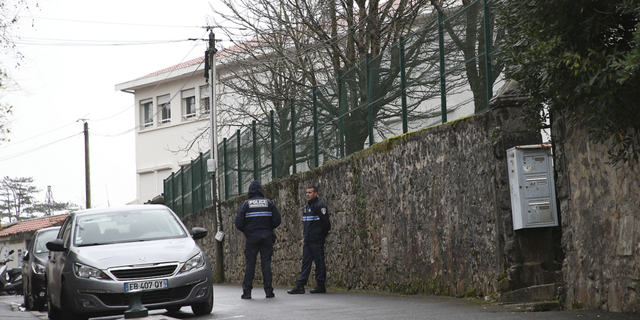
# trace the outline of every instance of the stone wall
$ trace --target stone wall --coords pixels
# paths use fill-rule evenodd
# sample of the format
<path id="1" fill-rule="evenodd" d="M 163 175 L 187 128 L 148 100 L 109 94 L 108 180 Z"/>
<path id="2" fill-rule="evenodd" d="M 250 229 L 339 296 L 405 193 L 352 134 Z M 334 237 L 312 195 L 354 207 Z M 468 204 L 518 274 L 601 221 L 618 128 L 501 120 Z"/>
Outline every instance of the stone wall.
<path id="1" fill-rule="evenodd" d="M 606 164 L 608 144 L 595 144 L 588 142 L 588 136 L 584 128 L 573 128 L 566 126 L 562 118 L 554 121 L 553 132 L 557 153 L 556 170 L 558 174 L 557 191 L 561 209 L 563 234 L 562 243 L 566 256 L 563 265 L 565 285 L 565 308 L 603 309 L 611 311 L 640 312 L 640 163 L 620 163 L 614 166 Z"/>
<path id="2" fill-rule="evenodd" d="M 606 164 L 608 144 L 590 144 L 585 129 L 567 127 L 561 117 L 554 119 L 552 128 L 560 227 L 513 230 L 505 151 L 512 146 L 539 143 L 539 135 L 526 132 L 524 125 L 519 121 L 522 98 L 506 94 L 495 99 L 489 112 L 390 139 L 345 159 L 327 164 L 314 170 L 276 181 L 264 186 L 268 197 L 275 201 L 283 214 L 283 224 L 277 231 L 280 240 L 276 243 L 273 265 L 275 285 L 292 286 L 299 273 L 302 246 L 301 213 L 306 185 L 318 185 L 321 199 L 329 205 L 334 227 L 326 245 L 329 286 L 350 289 L 369 289 L 408 293 L 427 293 L 460 296 L 492 296 L 499 292 L 540 284 L 545 275 L 562 267 L 564 284 L 560 291 L 565 309 L 599 309 L 640 313 L 640 164 L 633 163 Z M 235 213 L 245 196 L 222 203 L 226 282 L 241 283 L 244 265 L 243 254 L 244 237 L 232 226 Z M 215 231 L 212 212 L 205 210 L 184 219 L 188 226 L 203 226 Z M 210 257 L 216 257 L 213 232 L 201 242 Z M 256 283 L 262 276 L 257 272 Z"/>
<path id="3" fill-rule="evenodd" d="M 485 113 L 392 138 L 344 159 L 326 164 L 316 169 L 272 182 L 264 186 L 267 197 L 275 201 L 282 213 L 283 223 L 277 230 L 278 239 L 273 259 L 274 285 L 292 286 L 299 275 L 302 252 L 302 233 L 301 222 L 302 208 L 306 203 L 304 194 L 307 185 L 319 186 L 319 197 L 328 205 L 333 227 L 326 245 L 328 276 L 327 285 L 331 287 L 380 290 L 407 293 L 427 293 L 460 296 L 493 296 L 499 291 L 499 283 L 514 265 L 524 265 L 527 255 L 520 252 L 512 227 L 506 157 L 506 150 L 517 145 L 540 143 L 540 135 L 526 131 L 520 120 L 520 98 L 507 96 L 496 99 L 491 110 Z M 238 206 L 247 198 L 243 196 L 221 203 L 225 236 L 224 247 L 224 267 L 226 282 L 241 283 L 244 269 L 244 236 L 234 227 L 233 222 Z M 213 231 L 213 214 L 206 210 L 183 219 L 188 226 L 204 226 Z M 210 257 L 216 257 L 212 231 L 202 243 Z M 515 277 L 506 288 L 522 286 Z M 255 288 L 260 288 L 261 273 L 257 271 Z M 316 284 L 311 278 L 309 286 Z"/>

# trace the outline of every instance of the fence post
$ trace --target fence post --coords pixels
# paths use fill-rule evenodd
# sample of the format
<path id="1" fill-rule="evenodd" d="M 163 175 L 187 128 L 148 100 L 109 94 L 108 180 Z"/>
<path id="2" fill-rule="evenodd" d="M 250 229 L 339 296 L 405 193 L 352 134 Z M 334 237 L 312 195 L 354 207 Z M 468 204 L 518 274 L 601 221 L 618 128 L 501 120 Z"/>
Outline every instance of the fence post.
<path id="1" fill-rule="evenodd" d="M 338 158 L 344 158 L 345 151 L 344 144 L 344 122 L 343 117 L 345 100 L 343 96 L 345 92 L 344 87 L 344 82 L 342 78 L 343 74 L 343 70 L 338 70 L 338 97 L 339 101 L 338 102 L 339 106 L 338 135 L 338 153 L 339 151 Z"/>
<path id="2" fill-rule="evenodd" d="M 181 181 L 181 187 L 182 185 L 181 192 L 181 212 L 180 216 L 181 218 L 184 217 L 185 209 L 185 180 L 185 176 L 186 176 L 184 168 L 182 168 Z"/>
<path id="3" fill-rule="evenodd" d="M 196 179 L 194 170 L 195 164 L 196 159 L 195 161 L 193 160 L 192 159 L 189 165 L 191 168 L 191 174 L 190 172 L 191 178 L 191 187 L 191 208 L 190 212 L 186 213 L 185 216 L 189 215 L 194 212 L 196 211 L 194 198 L 196 198 L 194 194 L 195 192 L 196 183 Z"/>
<path id="4" fill-rule="evenodd" d="M 224 171 L 224 175 L 225 187 L 224 185 L 225 191 L 225 200 L 229 199 L 229 192 L 228 169 L 227 148 L 227 138 L 223 138 L 223 147 Z"/>
<path id="5" fill-rule="evenodd" d="M 260 181 L 259 176 L 259 164 L 257 158 L 258 158 L 257 137 L 257 127 L 256 122 L 254 119 L 252 122 L 252 136 L 253 144 L 252 142 L 253 150 L 253 160 L 254 180 Z"/>
<path id="6" fill-rule="evenodd" d="M 242 179 L 241 175 L 242 169 L 241 152 L 240 147 L 241 149 L 241 137 L 239 128 L 236 132 L 237 138 L 237 144 L 236 142 L 237 148 L 237 165 L 238 171 L 237 169 L 238 181 L 238 195 L 242 195 Z"/>
<path id="7" fill-rule="evenodd" d="M 295 100 L 291 98 L 290 102 L 291 124 L 291 134 L 292 156 L 292 173 L 295 174 L 297 170 L 296 169 L 296 149 L 295 138 L 296 140 L 295 131 Z"/>
<path id="8" fill-rule="evenodd" d="M 405 48 L 404 37 L 401 36 L 399 39 L 399 54 L 400 64 L 401 86 L 401 98 L 402 112 L 402 116 L 403 134 L 408 132 L 407 106 L 406 91 L 406 73 Z"/>
<path id="9" fill-rule="evenodd" d="M 201 151 L 199 156 L 200 168 L 200 174 L 198 178 L 199 179 L 200 201 L 198 209 L 198 211 L 202 209 L 206 206 L 206 196 L 204 183 L 206 175 L 203 173 L 208 171 L 207 170 L 203 160 L 203 154 Z"/>
<path id="10" fill-rule="evenodd" d="M 175 211 L 175 207 L 173 203 L 174 198 L 173 187 L 173 180 L 174 172 L 172 172 L 170 176 L 166 179 L 165 180 L 165 185 L 164 187 L 165 191 L 164 200 L 168 207 L 174 211 Z"/>
<path id="11" fill-rule="evenodd" d="M 444 37 L 444 16 L 443 11 L 438 11 L 438 26 L 439 48 L 440 79 L 441 103 L 441 120 L 443 124 L 447 122 L 446 92 L 445 67 L 445 60 Z"/>
<path id="12" fill-rule="evenodd" d="M 271 146 L 271 162 L 272 176 L 272 180 L 276 179 L 275 158 L 275 137 L 274 116 L 274 112 L 272 109 L 270 112 L 270 126 Z"/>
<path id="13" fill-rule="evenodd" d="M 491 59 L 491 43 L 492 37 L 491 33 L 492 29 L 491 28 L 490 6 L 488 0 L 483 0 L 484 10 L 484 27 L 485 47 L 486 79 L 486 85 L 487 95 L 486 108 L 490 107 L 489 106 L 489 101 L 491 100 L 493 92 L 492 66 Z"/>
<path id="14" fill-rule="evenodd" d="M 367 96 L 367 122 L 369 146 L 370 147 L 374 144 L 373 136 L 373 112 L 371 104 L 373 99 L 372 98 L 372 78 L 370 65 L 371 59 L 371 54 L 366 52 L 365 56 L 366 74 Z"/>
<path id="15" fill-rule="evenodd" d="M 318 125 L 317 102 L 317 87 L 314 86 L 312 89 L 313 95 L 313 125 L 314 153 L 314 161 L 315 167 L 319 167 L 319 153 L 318 134 L 317 129 L 318 131 Z"/>

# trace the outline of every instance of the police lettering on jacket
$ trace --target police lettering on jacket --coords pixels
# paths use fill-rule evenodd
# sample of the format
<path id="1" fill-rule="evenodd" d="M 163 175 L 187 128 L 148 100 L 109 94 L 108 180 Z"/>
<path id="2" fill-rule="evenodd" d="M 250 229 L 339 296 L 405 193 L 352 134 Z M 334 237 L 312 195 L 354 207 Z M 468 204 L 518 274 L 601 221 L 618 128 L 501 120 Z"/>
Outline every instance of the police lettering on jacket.
<path id="1" fill-rule="evenodd" d="M 245 233 L 245 235 L 253 233 L 267 233 L 271 234 L 272 230 L 280 225 L 281 221 L 281 216 L 275 204 L 271 200 L 264 198 L 264 192 L 261 185 L 257 181 L 253 181 L 250 185 L 248 195 L 249 199 L 244 202 L 239 209 L 235 221 L 237 229 Z"/>

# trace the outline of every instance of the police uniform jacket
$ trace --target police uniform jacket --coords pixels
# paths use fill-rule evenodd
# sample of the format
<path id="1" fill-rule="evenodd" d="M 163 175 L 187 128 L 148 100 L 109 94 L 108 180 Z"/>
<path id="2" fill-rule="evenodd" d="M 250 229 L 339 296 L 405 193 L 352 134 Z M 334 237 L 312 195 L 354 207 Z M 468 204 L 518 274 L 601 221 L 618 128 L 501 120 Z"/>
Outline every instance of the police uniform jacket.
<path id="1" fill-rule="evenodd" d="M 307 242 L 323 241 L 328 234 L 331 228 L 331 224 L 329 218 L 329 213 L 326 205 L 317 197 L 307 202 L 308 203 L 305 208 L 305 212 L 303 214 L 303 227 L 304 241 Z"/>
<path id="2" fill-rule="evenodd" d="M 242 231 L 247 236 L 254 235 L 271 235 L 274 229 L 278 227 L 281 223 L 281 215 L 274 202 L 264 197 L 264 191 L 259 181 L 253 180 L 250 185 L 248 195 L 248 199 L 240 206 L 235 220 L 235 224 L 238 230 Z"/>

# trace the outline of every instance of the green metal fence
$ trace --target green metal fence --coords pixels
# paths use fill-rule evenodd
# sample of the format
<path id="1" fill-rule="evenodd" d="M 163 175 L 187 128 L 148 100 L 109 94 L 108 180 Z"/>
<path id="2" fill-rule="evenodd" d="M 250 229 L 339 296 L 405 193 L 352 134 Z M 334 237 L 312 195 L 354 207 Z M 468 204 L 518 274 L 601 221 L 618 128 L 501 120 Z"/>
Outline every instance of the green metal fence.
<path id="1" fill-rule="evenodd" d="M 320 166 L 329 161 L 343 158 L 393 136 L 449 121 L 485 110 L 490 99 L 503 80 L 492 70 L 499 41 L 493 30 L 489 0 L 477 0 L 457 11 L 448 13 L 439 12 L 436 17 L 374 58 L 368 56 L 352 69 L 343 71 L 323 86 L 314 88 L 278 111 L 271 111 L 269 116 L 224 140 L 218 146 L 218 179 L 221 199 L 229 199 L 246 192 L 251 181 L 257 180 L 263 183 Z M 206 171 L 207 152 L 164 181 L 165 203 L 181 216 L 195 212 L 212 204 L 210 177 Z"/>

